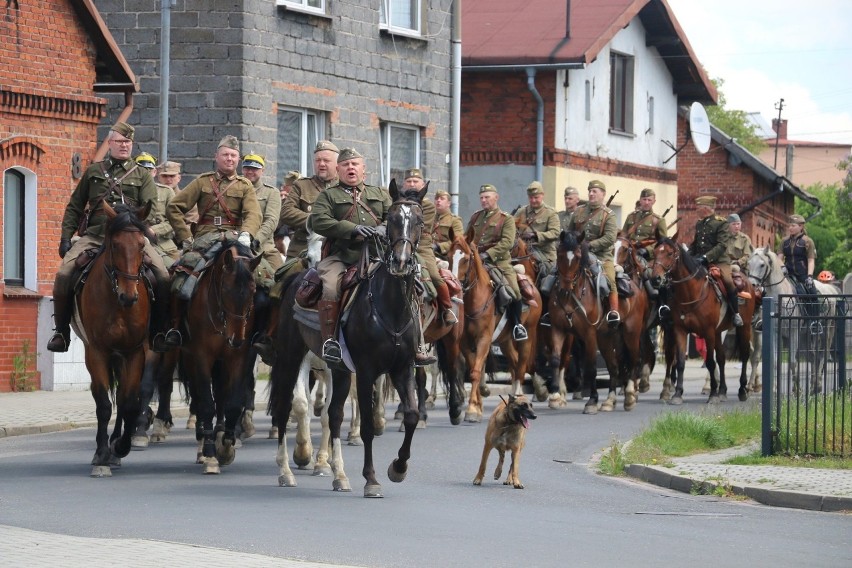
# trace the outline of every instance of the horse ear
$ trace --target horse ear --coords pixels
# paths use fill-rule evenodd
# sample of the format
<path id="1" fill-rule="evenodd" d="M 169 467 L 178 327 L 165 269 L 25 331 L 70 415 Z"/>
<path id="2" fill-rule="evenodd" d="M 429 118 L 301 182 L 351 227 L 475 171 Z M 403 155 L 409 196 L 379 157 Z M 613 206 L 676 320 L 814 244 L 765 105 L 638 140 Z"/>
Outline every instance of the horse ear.
<path id="1" fill-rule="evenodd" d="M 146 220 L 150 213 L 153 203 L 152 201 L 148 201 L 145 206 L 137 208 L 136 213 L 137 217 L 141 220 Z"/>
<path id="2" fill-rule="evenodd" d="M 474 236 L 474 230 L 472 225 L 471 227 L 469 227 L 464 236 L 464 237 L 468 244 L 472 244 Z"/>
<path id="3" fill-rule="evenodd" d="M 391 196 L 393 201 L 397 201 L 399 198 L 399 192 L 397 184 L 394 177 L 390 182 L 389 187 L 389 192 Z"/>
<path id="4" fill-rule="evenodd" d="M 678 236 L 679 232 L 675 232 L 670 238 L 673 242 L 677 243 L 678 241 Z"/>
<path id="5" fill-rule="evenodd" d="M 429 183 L 431 182 L 427 182 L 423 189 L 422 189 L 418 194 L 417 202 L 422 203 L 423 198 L 424 198 L 428 191 Z"/>
<path id="6" fill-rule="evenodd" d="M 108 219 L 114 219 L 117 215 L 115 210 L 105 199 L 102 203 L 103 210 L 106 215 Z"/>
<path id="7" fill-rule="evenodd" d="M 253 271 L 257 268 L 263 258 L 263 254 L 259 254 L 252 258 L 252 259 L 249 263 L 249 268 Z"/>
<path id="8" fill-rule="evenodd" d="M 582 243 L 585 239 L 585 231 L 580 231 L 575 233 L 577 236 L 577 242 L 578 244 Z"/>

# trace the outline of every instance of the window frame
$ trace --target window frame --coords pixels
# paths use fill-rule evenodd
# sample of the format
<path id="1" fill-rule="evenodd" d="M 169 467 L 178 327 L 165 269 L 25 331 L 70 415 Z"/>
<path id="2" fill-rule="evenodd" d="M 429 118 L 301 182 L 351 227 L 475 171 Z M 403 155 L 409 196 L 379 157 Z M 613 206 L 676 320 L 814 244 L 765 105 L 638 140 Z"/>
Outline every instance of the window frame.
<path id="1" fill-rule="evenodd" d="M 276 6 L 289 10 L 315 15 L 324 16 L 328 15 L 328 0 L 318 0 L 322 6 L 318 7 L 314 7 L 307 4 L 312 0 L 276 0 Z"/>
<path id="2" fill-rule="evenodd" d="M 421 128 L 415 125 L 403 124 L 390 121 L 382 121 L 380 124 L 380 184 L 384 187 L 388 187 L 390 181 L 394 176 L 394 170 L 401 172 L 397 182 L 401 184 L 403 180 L 401 178 L 404 174 L 404 170 L 412 167 L 417 168 L 421 167 L 420 157 L 421 151 Z M 400 168 L 394 168 L 391 165 L 395 158 L 393 153 L 392 136 L 395 129 L 414 132 L 415 136 L 414 142 L 413 155 L 406 157 Z"/>
<path id="3" fill-rule="evenodd" d="M 304 176 L 313 176 L 313 151 L 318 141 L 329 138 L 326 135 L 326 113 L 322 110 L 280 105 L 277 110 L 279 115 L 276 131 L 276 160 L 278 184 L 281 184 L 288 171 L 292 169 L 284 158 L 282 160 L 283 152 L 279 142 L 281 125 L 280 120 L 280 115 L 284 113 L 294 113 L 300 116 L 299 125 L 300 129 L 299 136 L 300 152 L 298 170 Z M 314 120 L 313 133 L 309 133 L 311 116 Z"/>
<path id="4" fill-rule="evenodd" d="M 22 287 L 33 291 L 37 290 L 38 235 L 37 218 L 37 187 L 35 174 L 23 168 L 13 166 L 3 171 L 4 184 L 3 219 L 4 230 L 3 251 L 3 279 L 7 287 Z M 6 238 L 6 231 L 10 229 L 7 216 L 10 214 L 8 193 L 10 189 L 9 176 L 14 176 L 19 182 L 15 190 L 20 191 L 18 202 L 18 212 L 13 212 L 16 217 L 15 222 L 18 242 L 14 253 L 18 258 L 20 274 L 16 274 L 14 278 L 7 277 L 8 269 L 7 259 L 10 253 L 7 248 L 10 243 L 10 239 Z"/>
<path id="5" fill-rule="evenodd" d="M 399 35 L 417 38 L 422 38 L 424 34 L 424 4 L 423 0 L 380 0 L 379 29 L 392 35 Z M 393 8 L 395 2 L 404 2 L 415 5 L 411 11 L 416 27 L 403 27 L 393 24 Z"/>
<path id="6" fill-rule="evenodd" d="M 635 70 L 635 57 L 627 54 L 610 51 L 610 89 L 609 112 L 609 132 L 615 134 L 634 135 L 634 110 Z"/>

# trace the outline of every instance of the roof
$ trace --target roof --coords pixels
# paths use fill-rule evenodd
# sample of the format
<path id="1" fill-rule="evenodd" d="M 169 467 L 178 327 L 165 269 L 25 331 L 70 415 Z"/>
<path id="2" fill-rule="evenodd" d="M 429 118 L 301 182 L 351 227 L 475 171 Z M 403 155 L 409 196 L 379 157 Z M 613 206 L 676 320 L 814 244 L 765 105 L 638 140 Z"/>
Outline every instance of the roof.
<path id="1" fill-rule="evenodd" d="M 93 89 L 97 92 L 124 92 L 130 90 L 134 92 L 138 90 L 136 78 L 127 61 L 117 45 L 113 37 L 92 0 L 70 0 L 70 4 L 75 11 L 80 21 L 93 43 L 96 51 L 95 65 L 96 79 Z"/>
<path id="2" fill-rule="evenodd" d="M 579 68 L 595 60 L 618 32 L 638 16 L 647 32 L 647 46 L 656 48 L 672 74 L 675 92 L 681 103 L 696 101 L 714 105 L 717 97 L 716 89 L 697 59 L 683 31 L 665 0 L 526 0 L 465 0 L 462 6 L 462 65 L 464 69 L 539 66 Z M 523 33 L 532 29 L 535 33 Z"/>

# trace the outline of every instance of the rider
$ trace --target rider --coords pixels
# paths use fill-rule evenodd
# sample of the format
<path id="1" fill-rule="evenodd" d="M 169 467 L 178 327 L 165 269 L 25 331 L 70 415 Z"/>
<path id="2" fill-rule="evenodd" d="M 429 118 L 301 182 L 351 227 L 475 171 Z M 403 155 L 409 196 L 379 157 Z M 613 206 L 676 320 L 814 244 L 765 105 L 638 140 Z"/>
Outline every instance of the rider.
<path id="1" fill-rule="evenodd" d="M 511 252 L 516 236 L 516 227 L 513 217 L 499 208 L 498 203 L 499 197 L 496 186 L 489 184 L 483 184 L 479 192 L 480 202 L 482 209 L 474 213 L 468 223 L 468 232 L 473 230 L 473 246 L 476 246 L 483 263 L 495 266 L 502 274 L 511 297 L 511 314 L 514 325 L 512 333 L 514 341 L 525 341 L 528 337 L 527 329 L 521 323 L 523 302 L 515 272 L 511 264 Z"/>
<path id="2" fill-rule="evenodd" d="M 112 206 L 121 203 L 136 206 L 153 205 L 157 198 L 156 185 L 148 170 L 140 167 L 130 159 L 135 129 L 127 123 L 118 122 L 111 129 L 108 136 L 109 153 L 105 160 L 89 166 L 71 196 L 63 217 L 59 250 L 62 263 L 56 275 L 53 289 L 55 332 L 47 344 L 47 350 L 54 352 L 66 352 L 70 344 L 70 323 L 73 313 L 72 299 L 76 259 L 83 251 L 100 248 L 103 243 L 106 221 L 102 206 L 104 200 Z M 156 280 L 151 327 L 153 332 L 162 336 L 162 330 L 168 326 L 169 295 L 169 275 L 160 256 L 146 239 L 145 251 Z M 78 230 L 82 236 L 72 245 L 71 238 Z"/>
<path id="3" fill-rule="evenodd" d="M 156 185 L 157 191 L 157 199 L 148 219 L 152 230 L 157 237 L 157 241 L 154 246 L 166 267 L 171 267 L 180 255 L 177 247 L 173 240 L 174 231 L 166 216 L 166 208 L 175 194 L 175 190 L 170 186 L 159 181 L 167 167 L 169 172 L 179 171 L 180 165 L 173 162 L 167 162 L 159 167 L 156 173 L 158 181 Z M 141 156 L 135 160 L 139 163 Z"/>
<path id="4" fill-rule="evenodd" d="M 653 261 L 653 256 L 655 244 L 659 239 L 667 237 L 667 225 L 665 220 L 662 216 L 655 213 L 653 209 L 656 199 L 655 191 L 650 188 L 644 188 L 640 193 L 639 207 L 628 215 L 622 228 L 622 235 L 637 247 L 637 254 L 649 264 Z"/>
<path id="5" fill-rule="evenodd" d="M 795 280 L 798 284 L 802 286 L 806 294 L 814 295 L 818 293 L 814 284 L 813 275 L 815 267 L 815 261 L 817 254 L 814 241 L 805 233 L 805 220 L 803 216 L 795 214 L 789 217 L 788 230 L 788 238 L 783 241 L 778 255 L 780 260 L 784 265 L 784 272 Z M 810 314 L 815 315 L 812 310 L 808 309 Z M 810 304 L 806 304 L 810 309 Z"/>
<path id="6" fill-rule="evenodd" d="M 591 180 L 588 185 L 589 200 L 587 204 L 579 206 L 574 215 L 569 221 L 567 229 L 585 233 L 585 239 L 589 244 L 589 250 L 596 255 L 602 266 L 604 274 L 609 285 L 609 311 L 606 316 L 607 323 L 611 326 L 617 326 L 621 320 L 618 310 L 618 295 L 615 278 L 614 256 L 614 246 L 617 236 L 617 226 L 614 212 L 604 205 L 606 190 L 605 184 L 599 180 Z"/>
<path id="7" fill-rule="evenodd" d="M 727 252 L 733 264 L 738 266 L 745 273 L 748 267 L 748 260 L 754 250 L 751 240 L 748 235 L 741 231 L 742 227 L 742 220 L 738 214 L 732 212 L 727 219 L 732 237 L 727 249 Z"/>
<path id="8" fill-rule="evenodd" d="M 566 230 L 568 225 L 574 214 L 580 202 L 578 189 L 572 186 L 567 186 L 564 190 L 564 203 L 565 207 L 564 211 L 558 212 L 558 216 L 561 230 Z"/>
<path id="9" fill-rule="evenodd" d="M 544 202 L 544 191 L 541 183 L 533 180 L 526 189 L 529 205 L 519 210 L 515 215 L 516 226 L 525 224 L 527 228 L 519 235 L 531 248 L 538 261 L 538 275 L 527 275 L 535 279 L 536 285 L 540 284 L 545 275 L 549 273 L 556 263 L 556 245 L 561 230 L 559 217 L 556 211 Z"/>
<path id="10" fill-rule="evenodd" d="M 432 247 L 436 257 L 445 260 L 449 260 L 446 255 L 452 244 L 449 234 L 451 229 L 454 236 L 464 236 L 464 228 L 460 217 L 452 213 L 450 208 L 451 204 L 449 193 L 443 190 L 436 190 L 435 197 L 436 218 L 432 232 Z"/>
<path id="11" fill-rule="evenodd" d="M 689 251 L 700 263 L 709 268 L 711 263 L 719 267 L 726 290 L 728 304 L 733 314 L 733 323 L 736 327 L 740 327 L 744 324 L 739 312 L 737 291 L 732 280 L 730 258 L 727 252 L 731 235 L 727 220 L 715 214 L 716 196 L 699 196 L 695 201 L 697 214 L 699 218 L 695 228 L 695 237 Z"/>
<path id="12" fill-rule="evenodd" d="M 181 243 L 182 257 L 176 264 L 177 271 L 186 274 L 192 273 L 208 248 L 225 237 L 234 238 L 247 247 L 252 245 L 253 235 L 259 234 L 262 221 L 262 216 L 253 185 L 248 179 L 235 173 L 240 159 L 239 142 L 235 136 L 227 135 L 219 143 L 214 158 L 216 170 L 201 174 L 174 197 L 167 207 L 167 216 L 175 231 L 175 241 Z M 184 311 L 185 302 L 176 299 L 172 313 L 172 327 L 163 339 L 161 347 L 167 349 L 181 346 L 182 340 L 178 327 Z M 193 235 L 186 223 L 185 216 L 196 204 L 199 210 L 199 219 Z M 176 278 L 174 287 L 180 286 L 184 279 Z"/>

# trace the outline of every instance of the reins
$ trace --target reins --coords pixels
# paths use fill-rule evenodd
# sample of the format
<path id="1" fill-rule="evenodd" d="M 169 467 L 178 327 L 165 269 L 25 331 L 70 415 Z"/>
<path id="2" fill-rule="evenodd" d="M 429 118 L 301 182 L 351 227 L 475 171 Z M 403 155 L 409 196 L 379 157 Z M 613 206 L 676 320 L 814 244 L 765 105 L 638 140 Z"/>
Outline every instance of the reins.
<path id="1" fill-rule="evenodd" d="M 227 318 L 231 317 L 244 322 L 247 321 L 251 314 L 252 305 L 249 305 L 242 315 L 229 311 L 225 306 L 222 291 L 224 287 L 224 268 L 216 263 L 212 270 L 211 278 L 215 278 L 215 274 L 219 276 L 219 281 L 217 286 L 215 282 L 211 282 L 211 289 L 209 293 L 214 301 L 207 303 L 206 311 L 209 320 L 213 329 L 218 335 L 225 336 L 227 323 Z M 230 248 L 220 254 L 232 254 L 235 260 L 246 257 L 241 257 L 235 254 L 232 248 Z M 221 324 L 221 328 L 218 326 L 210 307 L 216 307 L 216 315 L 219 319 Z"/>
<path id="2" fill-rule="evenodd" d="M 119 291 L 118 286 L 119 277 L 137 284 L 141 280 L 144 263 L 142 262 L 140 254 L 140 263 L 138 272 L 134 275 L 120 270 L 115 266 L 112 236 L 116 233 L 111 231 L 110 237 L 107 241 L 108 261 L 105 261 L 103 265 L 110 282 L 114 294 L 118 295 Z M 132 226 L 118 230 L 122 232 L 140 232 L 142 229 Z"/>

